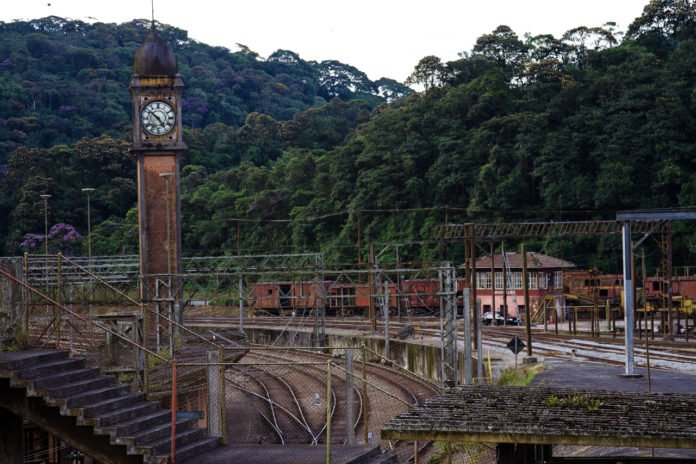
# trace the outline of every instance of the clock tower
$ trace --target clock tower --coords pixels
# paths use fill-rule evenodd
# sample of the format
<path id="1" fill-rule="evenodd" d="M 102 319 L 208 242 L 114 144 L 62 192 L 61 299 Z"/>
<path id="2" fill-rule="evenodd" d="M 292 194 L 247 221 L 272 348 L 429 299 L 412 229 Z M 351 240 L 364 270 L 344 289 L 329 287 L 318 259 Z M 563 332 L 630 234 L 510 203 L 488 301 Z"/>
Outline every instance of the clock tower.
<path id="1" fill-rule="evenodd" d="M 159 35 L 154 24 L 145 40 L 136 52 L 129 89 L 132 97 L 132 116 L 133 128 L 132 151 L 137 160 L 140 271 L 141 279 L 141 300 L 147 304 L 156 303 L 158 312 L 182 322 L 181 287 L 182 263 L 179 188 L 179 167 L 181 154 L 186 148 L 182 138 L 181 103 L 184 84 L 178 72 L 177 61 L 172 49 Z M 148 333 L 152 334 L 155 330 L 153 318 L 146 314 L 145 319 Z"/>

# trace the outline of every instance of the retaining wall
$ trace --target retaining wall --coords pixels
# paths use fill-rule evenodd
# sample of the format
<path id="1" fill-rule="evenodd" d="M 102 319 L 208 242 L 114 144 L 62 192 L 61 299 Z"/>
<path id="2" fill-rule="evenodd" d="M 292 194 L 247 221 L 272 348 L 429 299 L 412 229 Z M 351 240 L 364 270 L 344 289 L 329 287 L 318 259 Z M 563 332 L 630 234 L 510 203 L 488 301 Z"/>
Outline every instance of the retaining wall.
<path id="1" fill-rule="evenodd" d="M 438 340 L 426 339 L 417 335 L 406 340 L 389 340 L 389 359 L 396 364 L 423 377 L 433 379 L 439 383 L 441 379 L 441 350 Z M 309 347 L 314 345 L 312 329 L 296 329 L 291 331 L 286 328 L 280 329 L 263 328 L 246 325 L 245 330 L 249 343 L 278 346 L 294 346 Z M 364 344 L 372 351 L 384 356 L 386 343 L 383 336 L 371 335 L 360 335 L 340 333 L 327 333 L 327 346 L 331 348 L 339 348 L 344 347 L 359 348 Z M 463 354 L 460 352 L 460 383 L 463 383 Z"/>

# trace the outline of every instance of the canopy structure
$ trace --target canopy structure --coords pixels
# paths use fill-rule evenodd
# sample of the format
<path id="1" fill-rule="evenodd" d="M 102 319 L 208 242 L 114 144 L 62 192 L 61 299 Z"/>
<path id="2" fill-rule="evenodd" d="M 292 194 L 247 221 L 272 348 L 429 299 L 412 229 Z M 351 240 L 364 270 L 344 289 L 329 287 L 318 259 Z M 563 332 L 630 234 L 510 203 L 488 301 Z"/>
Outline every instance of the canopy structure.
<path id="1" fill-rule="evenodd" d="M 532 447 L 545 449 L 546 459 L 550 458 L 551 445 L 573 445 L 650 448 L 696 448 L 696 423 L 693 419 L 693 413 L 696 409 L 696 396 L 673 393 L 642 393 L 570 388 L 538 387 L 511 387 L 479 385 L 459 387 L 429 400 L 392 420 L 381 431 L 382 439 L 405 440 L 495 443 L 499 449 L 512 446 L 516 448 Z"/>
<path id="2" fill-rule="evenodd" d="M 644 223 L 667 222 L 675 220 L 696 220 L 696 208 L 674 208 L 670 209 L 652 209 L 617 212 L 616 220 L 622 225 L 622 234 L 624 290 L 624 316 L 625 338 L 625 376 L 636 376 L 634 369 L 634 348 L 633 335 L 634 317 L 635 304 L 634 299 L 634 285 L 632 276 L 633 260 L 633 248 L 631 232 L 634 223 Z M 673 324 L 672 320 L 671 299 L 669 297 L 668 310 L 668 321 L 671 333 Z M 667 271 L 671 273 L 671 255 L 670 257 Z M 671 281 L 667 292 L 671 298 Z M 667 252 L 671 254 L 671 245 Z M 646 236 L 651 233 L 647 231 Z"/>

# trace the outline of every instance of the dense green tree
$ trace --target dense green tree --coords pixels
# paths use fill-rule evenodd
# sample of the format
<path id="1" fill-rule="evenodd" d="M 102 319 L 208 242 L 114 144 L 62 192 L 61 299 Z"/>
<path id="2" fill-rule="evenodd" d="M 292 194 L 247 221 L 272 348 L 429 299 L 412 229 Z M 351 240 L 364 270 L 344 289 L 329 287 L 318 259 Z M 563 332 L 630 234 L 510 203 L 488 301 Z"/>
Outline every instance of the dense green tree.
<path id="1" fill-rule="evenodd" d="M 575 27 L 559 38 L 546 34 L 521 39 L 505 25 L 479 38 L 473 49 L 447 64 L 432 56 L 419 60 L 410 81 L 427 91 L 414 93 L 394 80 L 370 81 L 358 70 L 337 61 L 305 62 L 294 52 L 279 49 L 265 61 L 246 46 L 235 52 L 194 42 L 181 29 L 163 28 L 163 33 L 175 46 L 186 82 L 185 137 L 189 149 L 182 157 L 181 181 L 184 247 L 187 254 L 255 253 L 321 251 L 334 262 L 355 262 L 358 230 L 363 243 L 425 241 L 420 247 L 402 246 L 402 259 L 442 259 L 444 247 L 429 242 L 432 226 L 443 222 L 596 219 L 610 219 L 618 209 L 696 205 L 696 41 L 692 1 L 651 1 L 624 38 L 613 24 Z M 84 195 L 79 191 L 86 179 L 97 189 L 93 197 L 96 236 L 104 253 L 134 252 L 137 244 L 133 159 L 127 154 L 128 64 L 148 25 L 138 21 L 118 26 L 50 19 L 1 25 L 0 34 L 0 134 L 0 215 L 0 235 L 12 253 L 25 233 L 43 231 L 41 193 L 51 193 L 50 223 L 66 222 L 84 231 Z M 534 246 L 586 266 L 618 271 L 620 261 L 616 236 L 599 240 L 576 237 L 561 240 L 539 240 Z M 675 226 L 675 264 L 692 263 L 696 253 L 696 233 L 686 224 Z"/>
<path id="2" fill-rule="evenodd" d="M 443 82 L 446 69 L 439 57 L 430 55 L 422 58 L 415 67 L 413 72 L 406 80 L 406 84 L 418 85 L 422 86 L 425 91 L 438 85 Z"/>
<path id="3" fill-rule="evenodd" d="M 503 72 L 511 78 L 517 76 L 522 64 L 526 58 L 528 50 L 526 45 L 520 40 L 515 32 L 507 26 L 501 25 L 496 28 L 492 33 L 483 35 L 477 39 L 472 51 L 473 53 L 482 55 L 494 61 Z"/>
<path id="4" fill-rule="evenodd" d="M 144 39 L 150 26 L 148 21 L 137 20 L 122 24 L 87 23 L 55 17 L 49 17 L 30 21 L 0 22 L 0 155 L 0 164 L 4 164 L 13 149 L 21 145 L 47 148 L 58 143 L 69 144 L 84 137 L 94 137 L 105 134 L 115 137 L 123 136 L 129 127 L 130 99 L 127 91 L 135 50 Z M 365 100 L 372 107 L 408 91 L 392 84 L 389 91 L 379 88 L 360 70 L 337 61 L 307 62 L 290 50 L 278 50 L 265 59 L 241 44 L 236 52 L 220 47 L 212 47 L 190 39 L 186 31 L 165 25 L 159 25 L 162 38 L 173 47 L 179 61 L 180 72 L 186 84 L 183 105 L 184 124 L 190 129 L 201 129 L 211 124 L 220 123 L 235 127 L 243 125 L 248 113 L 259 112 L 278 120 L 288 120 L 296 113 L 321 104 L 335 97 L 348 101 L 357 98 Z"/>

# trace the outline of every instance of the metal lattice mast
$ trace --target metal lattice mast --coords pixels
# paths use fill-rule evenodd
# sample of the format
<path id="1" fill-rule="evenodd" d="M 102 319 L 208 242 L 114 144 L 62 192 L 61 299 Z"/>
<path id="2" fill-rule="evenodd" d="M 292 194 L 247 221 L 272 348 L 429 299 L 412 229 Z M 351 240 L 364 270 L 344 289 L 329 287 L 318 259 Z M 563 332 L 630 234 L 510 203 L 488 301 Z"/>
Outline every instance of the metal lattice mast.
<path id="1" fill-rule="evenodd" d="M 316 273 L 315 288 L 315 296 L 314 300 L 315 306 L 315 326 L 314 330 L 315 334 L 315 342 L 316 346 L 321 347 L 325 346 L 326 342 L 326 315 L 325 302 L 326 298 L 324 281 L 323 260 L 321 256 L 317 254 L 314 261 Z"/>
<path id="2" fill-rule="evenodd" d="M 660 264 L 658 270 L 658 277 L 660 280 L 660 287 L 662 299 L 662 307 L 667 309 L 668 327 L 667 334 L 671 339 L 674 335 L 674 313 L 672 305 L 673 290 L 672 281 L 672 249 L 671 222 L 667 222 L 659 236 L 658 242 L 660 249 Z"/>
<path id="3" fill-rule="evenodd" d="M 441 345 L 441 371 L 443 385 L 447 387 L 455 387 L 458 383 L 458 361 L 457 338 L 457 309 L 456 298 L 457 286 L 455 269 L 450 262 L 443 263 L 439 272 L 440 290 Z"/>
<path id="4" fill-rule="evenodd" d="M 505 282 L 507 290 L 513 289 L 517 288 L 513 286 L 512 274 L 509 262 L 506 251 L 503 246 L 502 256 L 504 269 L 503 268 Z M 513 296 L 512 300 L 515 312 L 519 314 L 519 307 L 517 301 L 517 292 L 513 292 Z M 507 295 L 504 295 L 504 297 L 507 302 Z M 504 324 L 508 324 L 506 320 L 504 320 Z M 505 314 L 505 318 L 507 318 L 507 314 Z"/>

